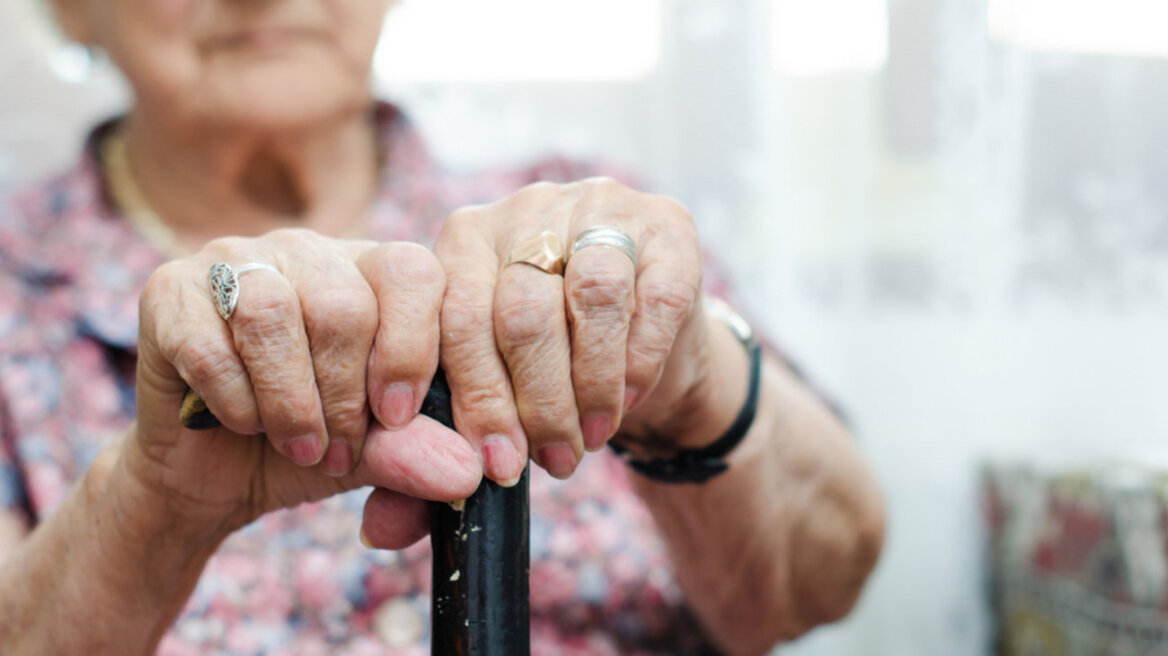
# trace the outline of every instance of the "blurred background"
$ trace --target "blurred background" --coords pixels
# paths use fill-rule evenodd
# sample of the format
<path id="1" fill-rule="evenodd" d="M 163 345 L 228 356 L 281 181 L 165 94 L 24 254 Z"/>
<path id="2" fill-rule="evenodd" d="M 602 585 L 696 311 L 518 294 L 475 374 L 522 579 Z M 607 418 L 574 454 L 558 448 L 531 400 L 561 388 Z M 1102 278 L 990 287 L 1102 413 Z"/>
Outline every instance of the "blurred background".
<path id="1" fill-rule="evenodd" d="M 458 168 L 526 160 L 552 152 L 612 161 L 689 206 L 737 285 L 744 309 L 841 401 L 884 484 L 891 518 L 886 553 L 858 609 L 849 619 L 782 651 L 791 654 L 972 655 L 990 653 L 992 642 L 979 471 L 984 462 L 1168 464 L 1168 236 L 1168 4 L 1157 0 L 401 0 L 389 16 L 377 58 L 376 90 L 410 109 L 443 160 Z M 126 91 L 110 67 L 61 41 L 44 20 L 39 0 L 4 0 L 0 13 L 0 195 L 71 161 L 89 124 L 124 105 Z"/>

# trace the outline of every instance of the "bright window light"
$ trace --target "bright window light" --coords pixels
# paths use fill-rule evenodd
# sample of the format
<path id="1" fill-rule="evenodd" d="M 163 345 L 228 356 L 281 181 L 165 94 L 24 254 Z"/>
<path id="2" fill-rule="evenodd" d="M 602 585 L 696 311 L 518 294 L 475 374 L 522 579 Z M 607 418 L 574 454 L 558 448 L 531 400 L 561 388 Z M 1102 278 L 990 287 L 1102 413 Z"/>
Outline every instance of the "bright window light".
<path id="1" fill-rule="evenodd" d="M 996 37 L 1035 50 L 1086 52 L 1143 56 L 1168 56 L 1168 0 L 990 0 L 989 9 L 990 32 Z"/>
<path id="2" fill-rule="evenodd" d="M 771 0 L 772 32 L 772 57 L 774 65 L 783 73 L 798 76 L 822 75 L 841 72 L 878 70 L 885 64 L 888 52 L 888 12 L 886 0 Z"/>
<path id="3" fill-rule="evenodd" d="M 389 13 L 375 57 L 375 73 L 380 79 L 417 81 L 492 80 L 589 80 L 636 79 L 651 73 L 657 67 L 661 46 L 661 0 L 434 0 L 401 0 Z"/>

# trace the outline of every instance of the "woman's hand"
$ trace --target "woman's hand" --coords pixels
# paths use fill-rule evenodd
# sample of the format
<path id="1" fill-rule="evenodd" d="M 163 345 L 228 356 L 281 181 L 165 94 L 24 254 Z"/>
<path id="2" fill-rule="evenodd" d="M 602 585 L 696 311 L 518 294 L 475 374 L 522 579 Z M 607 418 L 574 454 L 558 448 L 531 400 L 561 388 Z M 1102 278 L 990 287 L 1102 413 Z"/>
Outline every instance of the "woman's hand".
<path id="1" fill-rule="evenodd" d="M 454 500 L 472 494 L 482 475 L 475 453 L 457 434 L 417 413 L 438 363 L 439 313 L 444 290 L 444 274 L 435 256 L 419 245 L 332 240 L 304 230 L 279 230 L 259 238 L 230 238 L 213 241 L 197 254 L 162 266 L 150 279 L 141 299 L 137 434 L 122 451 L 129 470 L 176 517 L 192 525 L 226 533 L 271 510 L 296 505 L 364 485 L 379 486 L 366 511 L 375 510 L 377 521 L 366 524 L 382 546 L 405 546 L 424 535 L 428 525 L 421 499 Z M 238 305 L 226 321 L 217 312 L 209 289 L 208 270 L 217 261 L 238 267 L 257 262 L 276 269 L 254 269 L 240 275 Z M 223 427 L 198 433 L 178 424 L 179 401 L 188 385 L 202 396 Z M 368 421 L 371 407 L 380 423 Z"/>
<path id="2" fill-rule="evenodd" d="M 638 192 L 600 177 L 566 185 L 543 183 L 532 185 L 497 203 L 461 209 L 450 216 L 434 249 L 446 272 L 447 290 L 441 313 L 441 361 L 451 385 L 456 428 L 483 454 L 485 475 L 505 485 L 516 481 L 529 455 L 555 477 L 568 477 L 586 450 L 599 450 L 617 433 L 643 447 L 666 449 L 694 446 L 714 440 L 739 408 L 731 403 L 727 417 L 713 411 L 716 393 L 703 387 L 711 361 L 700 302 L 702 256 L 695 226 L 686 209 L 672 199 Z M 617 248 L 588 246 L 569 258 L 563 277 L 523 264 L 505 264 L 516 245 L 549 230 L 569 247 L 581 232 L 595 225 L 610 225 L 625 231 L 636 245 L 637 263 Z"/>

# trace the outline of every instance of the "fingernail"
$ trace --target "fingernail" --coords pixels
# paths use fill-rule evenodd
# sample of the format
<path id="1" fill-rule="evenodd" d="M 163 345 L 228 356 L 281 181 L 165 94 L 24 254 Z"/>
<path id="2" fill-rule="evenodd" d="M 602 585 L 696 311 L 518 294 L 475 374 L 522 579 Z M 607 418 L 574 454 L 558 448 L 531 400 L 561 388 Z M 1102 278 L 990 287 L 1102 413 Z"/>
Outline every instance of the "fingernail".
<path id="1" fill-rule="evenodd" d="M 484 442 L 482 448 L 486 473 L 489 478 L 495 481 L 502 487 L 513 487 L 518 481 L 521 475 L 522 466 L 519 460 L 519 454 L 509 438 L 503 435 L 490 435 Z"/>
<path id="2" fill-rule="evenodd" d="M 286 455 L 296 464 L 305 467 L 315 465 L 320 461 L 322 456 L 320 440 L 317 436 L 310 435 L 290 439 L 285 445 Z"/>
<path id="3" fill-rule="evenodd" d="M 328 475 L 336 477 L 348 473 L 352 465 L 353 461 L 352 451 L 348 443 L 344 440 L 334 439 L 330 443 L 323 459 L 323 471 Z"/>
<path id="4" fill-rule="evenodd" d="M 577 464 L 577 460 L 574 450 L 566 443 L 561 442 L 546 445 L 540 448 L 538 452 L 540 464 L 554 477 L 561 479 L 569 477 L 573 472 Z"/>
<path id="5" fill-rule="evenodd" d="M 405 425 L 412 419 L 415 412 L 415 397 L 413 387 L 407 384 L 397 383 L 388 386 L 383 393 L 379 407 L 379 412 L 381 420 L 386 423 L 386 428 L 399 428 Z"/>
<path id="6" fill-rule="evenodd" d="M 638 388 L 630 386 L 625 388 L 624 410 L 627 412 L 639 401 L 640 391 Z"/>
<path id="7" fill-rule="evenodd" d="M 359 538 L 361 542 L 366 548 L 373 549 L 375 548 L 373 544 L 369 541 L 369 539 L 365 532 L 363 526 L 360 531 Z"/>
<path id="8" fill-rule="evenodd" d="M 588 413 L 581 419 L 581 427 L 586 449 L 590 451 L 596 451 L 602 448 L 611 436 L 612 430 L 612 421 L 607 413 Z"/>

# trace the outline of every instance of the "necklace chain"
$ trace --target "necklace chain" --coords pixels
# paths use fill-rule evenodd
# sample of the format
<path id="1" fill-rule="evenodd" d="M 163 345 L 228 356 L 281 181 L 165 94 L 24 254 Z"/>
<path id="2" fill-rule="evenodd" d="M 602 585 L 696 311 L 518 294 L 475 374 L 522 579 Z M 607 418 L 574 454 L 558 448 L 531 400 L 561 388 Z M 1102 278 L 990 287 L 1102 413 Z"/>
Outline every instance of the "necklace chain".
<path id="1" fill-rule="evenodd" d="M 101 164 L 107 179 L 108 187 L 114 203 L 136 230 L 161 251 L 171 257 L 182 257 L 190 254 L 189 250 L 180 244 L 174 230 L 164 222 L 145 197 L 134 175 L 128 158 L 127 141 L 122 126 L 118 124 L 102 141 L 99 148 Z M 367 213 L 363 213 L 340 237 L 347 239 L 360 239 L 366 234 Z"/>
<path id="2" fill-rule="evenodd" d="M 163 221 L 150 205 L 142 193 L 130 166 L 127 153 L 127 142 L 122 129 L 119 125 L 101 141 L 100 158 L 107 180 L 112 199 L 130 223 L 145 237 L 164 253 L 173 257 L 180 257 L 189 254 L 179 243 L 174 230 Z"/>

